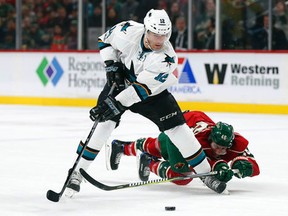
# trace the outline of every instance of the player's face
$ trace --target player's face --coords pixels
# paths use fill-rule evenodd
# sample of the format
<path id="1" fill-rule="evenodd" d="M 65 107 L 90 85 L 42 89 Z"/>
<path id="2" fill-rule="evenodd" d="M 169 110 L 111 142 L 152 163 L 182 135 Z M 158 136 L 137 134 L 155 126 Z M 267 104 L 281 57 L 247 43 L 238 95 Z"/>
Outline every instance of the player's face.
<path id="1" fill-rule="evenodd" d="M 227 152 L 227 147 L 225 147 L 218 145 L 214 142 L 212 142 L 211 145 L 211 147 L 213 151 L 216 155 L 225 155 Z"/>
<path id="2" fill-rule="evenodd" d="M 152 50 L 156 50 L 156 51 L 161 49 L 162 48 L 164 43 L 167 39 L 167 35 L 162 35 L 156 34 L 152 32 L 148 31 L 146 35 L 148 44 Z"/>

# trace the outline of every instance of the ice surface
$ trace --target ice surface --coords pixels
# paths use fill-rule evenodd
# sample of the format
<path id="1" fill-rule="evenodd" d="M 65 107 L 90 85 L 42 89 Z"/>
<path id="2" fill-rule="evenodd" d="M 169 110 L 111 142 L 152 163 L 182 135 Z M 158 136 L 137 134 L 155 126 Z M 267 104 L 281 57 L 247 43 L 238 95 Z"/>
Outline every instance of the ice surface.
<path id="1" fill-rule="evenodd" d="M 68 169 L 73 165 L 76 157 L 75 151 L 81 138 L 85 140 L 93 123 L 88 116 L 89 108 L 25 106 L 0 105 L 0 143 L 1 147 L 0 156 L 0 216 L 7 216 L 19 215 L 28 216 L 67 216 L 88 216 L 93 215 L 104 216 L 123 215 L 152 216 L 187 215 L 196 216 L 211 215 L 222 216 L 229 215 L 238 216 L 242 215 L 265 216 L 288 216 L 288 145 L 287 141 L 288 127 L 288 115 L 272 115 L 217 113 L 207 113 L 216 121 L 222 121 L 232 124 L 236 130 L 246 137 L 250 142 L 250 150 L 256 158 L 260 166 L 261 174 L 253 178 L 246 178 L 241 180 L 234 178 L 227 184 L 231 195 L 218 195 L 204 186 L 199 179 L 194 179 L 188 186 L 177 186 L 171 183 L 167 183 L 115 191 L 103 191 L 87 183 L 82 184 L 81 191 L 75 198 L 71 199 L 64 197 L 57 203 L 46 200 L 46 193 L 49 188 L 59 193 L 66 178 Z M 105 165 L 105 154 L 102 150 L 88 171 L 95 178 L 107 184 L 113 185 L 121 183 L 138 182 L 135 157 L 123 157 L 118 171 L 107 171 Z M 147 120 L 133 113 L 128 113 L 123 116 L 122 124 L 114 131 L 112 138 L 128 140 L 133 140 L 140 137 L 158 135 L 157 128 Z M 176 206 L 176 211 L 169 212 L 165 211 L 165 206 Z M 157 178 L 153 173 L 150 178 Z"/>

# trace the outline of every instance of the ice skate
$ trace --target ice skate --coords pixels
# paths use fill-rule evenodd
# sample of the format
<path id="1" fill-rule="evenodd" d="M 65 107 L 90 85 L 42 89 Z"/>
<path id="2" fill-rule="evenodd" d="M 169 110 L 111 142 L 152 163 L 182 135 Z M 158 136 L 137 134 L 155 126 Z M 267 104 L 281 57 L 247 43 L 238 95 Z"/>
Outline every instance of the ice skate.
<path id="1" fill-rule="evenodd" d="M 65 193 L 65 196 L 71 198 L 75 195 L 74 194 L 79 192 L 80 190 L 80 185 L 83 179 L 82 175 L 78 171 L 74 171 L 72 174 L 67 186 Z M 70 173 L 70 170 L 69 171 Z"/>
<path id="2" fill-rule="evenodd" d="M 148 181 L 149 179 L 150 172 L 150 168 L 149 166 L 151 162 L 152 158 L 153 157 L 146 153 L 137 154 L 140 155 L 137 157 L 138 163 L 138 172 L 139 178 L 143 181 Z"/>
<path id="3" fill-rule="evenodd" d="M 226 189 L 226 183 L 224 182 L 219 181 L 215 176 L 209 176 L 201 178 L 202 182 L 209 188 L 214 191 L 220 194 Z"/>
<path id="4" fill-rule="evenodd" d="M 106 145 L 106 166 L 108 170 L 117 170 L 119 166 L 120 160 L 122 156 L 124 153 L 124 146 L 125 144 L 129 144 L 131 142 L 123 142 L 119 140 L 113 140 L 111 144 Z"/>

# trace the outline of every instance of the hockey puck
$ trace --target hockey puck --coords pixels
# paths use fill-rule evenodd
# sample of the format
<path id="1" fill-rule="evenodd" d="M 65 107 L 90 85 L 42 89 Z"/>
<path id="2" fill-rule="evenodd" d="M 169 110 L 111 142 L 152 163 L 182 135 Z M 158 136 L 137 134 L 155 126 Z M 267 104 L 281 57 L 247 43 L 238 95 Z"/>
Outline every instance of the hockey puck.
<path id="1" fill-rule="evenodd" d="M 176 207 L 174 206 L 166 206 L 165 209 L 167 211 L 175 211 L 176 209 Z"/>

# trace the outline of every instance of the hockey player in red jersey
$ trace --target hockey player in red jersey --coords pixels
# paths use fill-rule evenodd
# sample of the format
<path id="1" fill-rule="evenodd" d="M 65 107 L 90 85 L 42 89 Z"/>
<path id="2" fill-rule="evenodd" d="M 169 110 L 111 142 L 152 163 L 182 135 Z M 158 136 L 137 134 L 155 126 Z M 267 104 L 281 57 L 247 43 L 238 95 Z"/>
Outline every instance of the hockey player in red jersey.
<path id="1" fill-rule="evenodd" d="M 204 113 L 200 111 L 188 111 L 184 113 L 185 120 L 201 145 L 209 161 L 212 171 L 218 171 L 217 177 L 220 181 L 227 182 L 232 179 L 233 175 L 239 178 L 258 176 L 260 172 L 259 167 L 254 157 L 248 150 L 248 140 L 238 133 L 234 131 L 231 125 L 221 122 L 214 123 L 214 121 Z M 163 178 L 170 178 L 178 176 L 182 176 L 193 171 L 193 167 L 191 167 L 183 157 L 177 148 L 165 134 L 161 133 L 157 138 L 141 138 L 131 142 L 127 142 L 116 140 L 106 146 L 107 156 L 107 165 L 108 169 L 117 170 L 122 155 L 132 156 L 136 156 L 138 149 L 142 152 L 139 157 L 139 165 L 138 169 L 140 179 L 144 181 L 148 181 L 150 171 Z M 192 181 L 192 179 L 176 181 L 174 183 L 181 185 L 185 185 Z M 232 169 L 237 169 L 240 171 L 234 173 Z"/>

